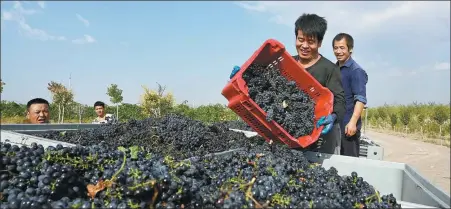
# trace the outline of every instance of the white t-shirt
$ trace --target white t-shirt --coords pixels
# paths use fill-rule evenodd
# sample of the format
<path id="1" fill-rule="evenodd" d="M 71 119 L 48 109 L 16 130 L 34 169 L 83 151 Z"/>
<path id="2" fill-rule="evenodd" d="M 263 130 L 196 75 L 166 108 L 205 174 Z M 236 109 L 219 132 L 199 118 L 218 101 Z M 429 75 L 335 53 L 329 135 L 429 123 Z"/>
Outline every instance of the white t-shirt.
<path id="1" fill-rule="evenodd" d="M 113 124 L 118 122 L 114 114 L 106 114 L 105 116 L 105 120 L 101 121 L 100 121 L 98 117 L 94 119 L 92 123 L 95 124 L 102 124 L 111 123 Z"/>

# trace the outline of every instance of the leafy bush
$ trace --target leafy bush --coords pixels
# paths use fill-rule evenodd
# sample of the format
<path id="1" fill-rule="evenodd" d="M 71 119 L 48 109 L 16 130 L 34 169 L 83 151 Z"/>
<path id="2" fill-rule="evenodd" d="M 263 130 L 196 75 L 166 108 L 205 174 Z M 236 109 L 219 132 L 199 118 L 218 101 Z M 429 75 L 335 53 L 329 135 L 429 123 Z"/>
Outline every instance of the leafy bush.
<path id="1" fill-rule="evenodd" d="M 395 128 L 400 131 L 404 132 L 406 126 L 407 128 L 407 133 L 418 133 L 426 137 L 433 137 L 431 138 L 445 136 L 445 139 L 449 140 L 450 128 L 450 106 L 448 105 L 431 103 L 423 104 L 415 102 L 409 105 L 385 105 L 380 107 L 368 108 L 368 122 L 372 127 L 389 128 L 386 123 L 386 120 L 382 119 L 388 116 L 391 128 Z"/>

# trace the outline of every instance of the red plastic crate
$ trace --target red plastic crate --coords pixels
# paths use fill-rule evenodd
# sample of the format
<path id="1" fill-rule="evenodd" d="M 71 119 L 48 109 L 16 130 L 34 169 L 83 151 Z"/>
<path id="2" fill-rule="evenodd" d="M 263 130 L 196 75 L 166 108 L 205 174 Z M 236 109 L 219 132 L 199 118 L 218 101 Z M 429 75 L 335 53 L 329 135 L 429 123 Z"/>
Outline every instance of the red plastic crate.
<path id="1" fill-rule="evenodd" d="M 278 140 L 292 148 L 302 147 L 303 148 L 307 147 L 318 140 L 323 127 L 317 128 L 315 127 L 311 135 L 303 136 L 296 139 L 284 130 L 276 121 L 266 122 L 266 114 L 249 96 L 247 84 L 242 77 L 243 74 L 252 63 L 267 65 L 269 67 L 276 67 L 281 70 L 282 75 L 288 79 L 295 81 L 298 87 L 308 93 L 315 102 L 315 112 L 314 125 L 318 121 L 320 117 L 331 114 L 333 107 L 333 95 L 328 89 L 324 87 L 305 70 L 286 50 L 283 44 L 273 39 L 269 39 L 241 66 L 241 70 L 232 78 L 222 91 L 222 95 L 229 101 L 228 106 L 231 109 L 237 114 L 259 134 L 267 140 Z"/>

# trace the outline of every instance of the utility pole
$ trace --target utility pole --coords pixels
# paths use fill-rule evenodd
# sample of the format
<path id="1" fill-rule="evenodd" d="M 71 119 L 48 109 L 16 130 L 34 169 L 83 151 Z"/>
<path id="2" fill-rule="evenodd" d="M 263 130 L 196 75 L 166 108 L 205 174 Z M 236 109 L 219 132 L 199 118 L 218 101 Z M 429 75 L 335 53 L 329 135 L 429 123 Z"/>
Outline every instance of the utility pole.
<path id="1" fill-rule="evenodd" d="M 69 81 L 69 90 L 72 90 L 71 85 L 71 74 L 70 72 Z"/>

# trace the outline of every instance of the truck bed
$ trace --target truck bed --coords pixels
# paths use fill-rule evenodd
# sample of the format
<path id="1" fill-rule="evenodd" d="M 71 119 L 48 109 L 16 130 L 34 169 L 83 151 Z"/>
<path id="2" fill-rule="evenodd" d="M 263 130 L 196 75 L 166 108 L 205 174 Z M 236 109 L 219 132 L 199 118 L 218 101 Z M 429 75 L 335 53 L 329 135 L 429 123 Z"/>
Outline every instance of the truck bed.
<path id="1" fill-rule="evenodd" d="M 450 208 L 450 196 L 438 188 L 431 184 L 428 180 L 423 177 L 410 166 L 406 164 L 361 158 L 357 158 L 335 155 L 313 152 L 305 152 L 306 157 L 312 162 L 319 163 L 325 168 L 335 167 L 338 171 L 340 175 L 350 175 L 351 171 L 355 171 L 369 183 L 377 188 L 381 193 L 386 194 L 392 193 L 400 202 L 403 208 Z M 64 146 L 75 146 L 74 144 L 66 143 L 33 136 L 16 132 L 1 130 L 1 141 L 21 145 L 30 145 L 34 142 L 42 144 L 45 147 L 60 144 Z M 254 132 L 235 130 L 231 130 L 242 132 L 248 137 L 258 135 Z M 223 152 L 211 154 L 220 155 L 230 153 L 237 150 L 231 150 Z M 26 129 L 20 132 L 27 132 Z"/>

